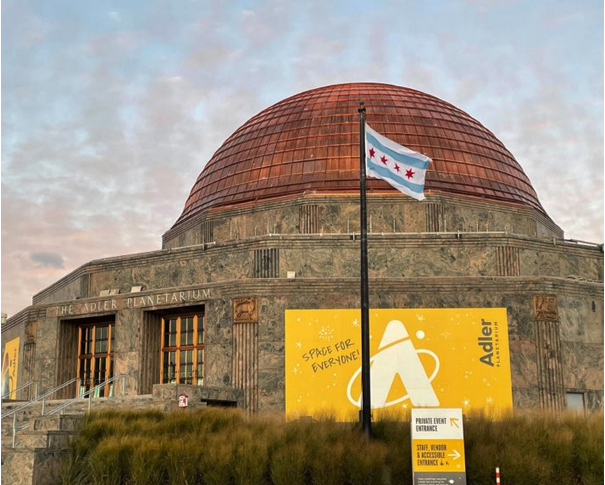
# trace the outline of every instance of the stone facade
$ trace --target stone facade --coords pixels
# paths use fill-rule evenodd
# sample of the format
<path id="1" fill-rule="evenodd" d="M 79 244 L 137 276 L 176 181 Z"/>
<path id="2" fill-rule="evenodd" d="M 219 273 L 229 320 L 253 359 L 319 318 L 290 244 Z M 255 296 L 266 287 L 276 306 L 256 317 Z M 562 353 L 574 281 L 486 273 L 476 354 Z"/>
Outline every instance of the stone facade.
<path id="1" fill-rule="evenodd" d="M 359 233 L 359 201 L 357 196 L 335 196 L 310 194 L 277 201 L 268 201 L 261 204 L 239 205 L 233 208 L 212 209 L 193 218 L 168 231 L 163 238 L 163 247 L 167 249 L 219 241 L 247 239 L 268 234 L 342 234 Z M 542 237 L 561 238 L 564 232 L 547 217 L 536 211 L 523 207 L 508 205 L 498 205 L 471 198 L 465 199 L 440 195 L 431 196 L 423 204 L 391 195 L 368 195 L 368 233 L 397 233 L 452 232 L 503 232 Z"/>
<path id="2" fill-rule="evenodd" d="M 204 387 L 222 389 L 248 410 L 284 410 L 285 375 L 284 316 L 286 309 L 359 308 L 359 237 L 358 211 L 351 196 L 329 196 L 309 196 L 212 211 L 184 226 L 183 232 L 165 234 L 163 251 L 91 261 L 33 297 L 33 305 L 7 321 L 2 330 L 3 338 L 22 337 L 22 356 L 28 350 L 29 366 L 20 366 L 20 382 L 37 379 L 45 390 L 76 376 L 76 324 L 102 316 L 115 321 L 115 374 L 127 374 L 126 394 L 150 394 L 159 374 L 159 317 L 178 311 L 203 310 L 205 321 Z M 589 410 L 603 409 L 603 246 L 579 244 L 563 240 L 561 230 L 541 213 L 518 207 L 440 196 L 419 203 L 395 196 L 370 197 L 371 232 L 369 236 L 370 306 L 376 308 L 432 308 L 505 307 L 508 317 L 514 406 L 559 409 L 564 408 L 566 391 L 583 393 Z"/>

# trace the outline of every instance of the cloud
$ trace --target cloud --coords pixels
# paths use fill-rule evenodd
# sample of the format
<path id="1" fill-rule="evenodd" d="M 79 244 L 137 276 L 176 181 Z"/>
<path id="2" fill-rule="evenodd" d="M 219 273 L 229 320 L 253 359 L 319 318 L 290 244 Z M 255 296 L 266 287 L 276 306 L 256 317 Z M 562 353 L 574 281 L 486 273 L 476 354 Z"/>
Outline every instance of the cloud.
<path id="1" fill-rule="evenodd" d="M 122 18 L 119 12 L 115 11 L 110 11 L 108 14 L 108 15 L 113 21 L 117 22 L 121 22 L 122 20 Z"/>
<path id="2" fill-rule="evenodd" d="M 30 254 L 31 260 L 40 265 L 44 267 L 55 268 L 64 268 L 64 258 L 60 254 L 52 252 L 36 252 Z"/>
<path id="3" fill-rule="evenodd" d="M 428 3 L 404 2 L 406 18 L 415 19 L 400 29 L 402 2 L 290 2 L 267 0 L 246 8 L 225 2 L 192 2 L 172 7 L 155 2 L 108 12 L 101 4 L 90 3 L 74 9 L 58 1 L 51 10 L 30 2 L 7 1 L 3 6 L 2 143 L 2 310 L 11 314 L 27 305 L 32 295 L 84 263 L 99 258 L 159 249 L 162 235 L 177 219 L 195 179 L 219 145 L 249 118 L 270 105 L 303 90 L 338 82 L 373 81 L 409 86 L 439 96 L 475 116 L 510 149 L 530 177 L 546 210 L 571 238 L 603 241 L 603 154 L 602 39 L 602 25 L 589 24 L 594 14 L 572 15 L 575 6 L 537 6 L 527 9 L 528 20 L 519 21 L 516 5 L 506 1 L 485 3 L 446 2 L 437 8 Z M 579 3 L 576 10 L 586 12 L 586 4 Z"/>

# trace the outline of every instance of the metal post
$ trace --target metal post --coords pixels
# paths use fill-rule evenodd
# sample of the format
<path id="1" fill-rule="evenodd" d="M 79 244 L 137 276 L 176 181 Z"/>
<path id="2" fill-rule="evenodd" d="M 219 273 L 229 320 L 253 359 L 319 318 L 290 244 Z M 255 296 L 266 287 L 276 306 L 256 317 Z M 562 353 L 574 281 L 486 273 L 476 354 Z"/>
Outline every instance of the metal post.
<path id="1" fill-rule="evenodd" d="M 44 416 L 45 412 L 45 397 L 42 401 L 42 410 L 41 415 Z"/>
<path id="2" fill-rule="evenodd" d="M 17 413 L 16 413 L 14 414 L 13 415 L 12 437 L 12 448 L 16 447 L 15 446 L 16 432 L 16 421 Z"/>
<path id="3" fill-rule="evenodd" d="M 122 376 L 122 396 L 125 396 L 125 387 L 126 383 L 125 380 L 125 376 Z"/>
<path id="4" fill-rule="evenodd" d="M 369 289 L 368 266 L 367 227 L 366 171 L 365 122 L 365 111 L 364 102 L 360 101 L 358 110 L 360 117 L 360 213 L 361 239 L 361 321 L 362 343 L 362 360 L 361 364 L 362 370 L 361 374 L 362 382 L 362 427 L 367 437 L 371 436 L 370 358 L 369 337 Z"/>
<path id="5" fill-rule="evenodd" d="M 37 380 L 35 383 L 35 394 L 34 399 L 37 399 L 39 390 L 39 384 Z"/>

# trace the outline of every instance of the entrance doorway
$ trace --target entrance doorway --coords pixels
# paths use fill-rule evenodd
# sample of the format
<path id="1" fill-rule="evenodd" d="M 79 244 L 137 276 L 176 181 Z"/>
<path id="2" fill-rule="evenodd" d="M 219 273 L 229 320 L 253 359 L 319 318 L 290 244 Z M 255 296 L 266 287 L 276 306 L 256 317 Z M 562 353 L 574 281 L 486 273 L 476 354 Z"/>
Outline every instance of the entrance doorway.
<path id="1" fill-rule="evenodd" d="M 78 332 L 79 337 L 78 358 L 78 376 L 80 384 L 79 394 L 81 394 L 95 387 L 114 376 L 114 362 L 115 328 L 113 321 L 106 321 L 79 325 Z M 93 397 L 108 397 L 113 395 L 113 382 L 94 390 Z"/>

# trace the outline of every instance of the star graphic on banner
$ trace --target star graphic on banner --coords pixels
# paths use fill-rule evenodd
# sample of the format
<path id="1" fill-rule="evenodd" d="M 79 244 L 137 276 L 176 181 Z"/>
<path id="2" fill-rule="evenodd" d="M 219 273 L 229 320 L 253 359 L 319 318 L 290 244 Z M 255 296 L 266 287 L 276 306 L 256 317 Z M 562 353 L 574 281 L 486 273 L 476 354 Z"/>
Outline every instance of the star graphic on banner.
<path id="1" fill-rule="evenodd" d="M 400 172 L 400 168 L 396 163 L 394 168 L 398 173 Z"/>
<path id="2" fill-rule="evenodd" d="M 386 156 L 382 156 L 381 159 L 380 159 L 382 163 L 386 165 L 387 164 L 387 160 Z"/>
<path id="3" fill-rule="evenodd" d="M 414 173 L 412 169 L 409 169 L 408 171 L 407 169 L 405 175 L 408 179 L 413 178 Z"/>
<path id="4" fill-rule="evenodd" d="M 370 158 L 373 158 L 375 155 L 375 151 L 373 147 L 371 148 L 370 148 L 369 152 Z"/>

